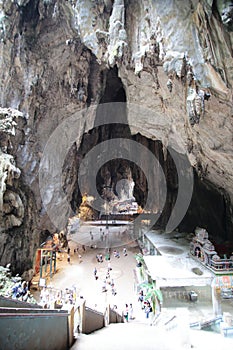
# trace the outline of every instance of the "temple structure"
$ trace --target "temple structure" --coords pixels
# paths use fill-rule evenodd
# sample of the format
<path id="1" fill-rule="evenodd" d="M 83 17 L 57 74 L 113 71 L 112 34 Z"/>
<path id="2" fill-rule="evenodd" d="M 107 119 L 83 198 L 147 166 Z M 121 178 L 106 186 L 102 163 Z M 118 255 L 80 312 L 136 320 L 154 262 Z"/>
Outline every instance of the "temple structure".
<path id="1" fill-rule="evenodd" d="M 215 248 L 211 241 L 208 238 L 208 233 L 205 229 L 201 228 L 197 228 L 195 231 L 195 235 L 192 240 L 190 244 L 190 251 L 191 255 L 197 259 L 203 264 L 212 270 L 215 274 L 220 275 L 233 274 L 233 254 L 228 259 L 226 255 L 222 259 L 215 250 Z"/>

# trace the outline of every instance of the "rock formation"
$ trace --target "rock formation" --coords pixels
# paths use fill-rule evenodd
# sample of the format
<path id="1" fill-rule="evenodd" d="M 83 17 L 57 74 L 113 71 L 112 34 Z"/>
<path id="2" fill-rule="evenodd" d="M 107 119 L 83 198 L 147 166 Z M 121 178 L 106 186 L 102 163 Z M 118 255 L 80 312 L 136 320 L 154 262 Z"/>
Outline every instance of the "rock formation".
<path id="1" fill-rule="evenodd" d="M 233 36 L 232 2 L 225 0 L 189 0 L 185 1 L 171 0 L 59 0 L 0 0 L 0 85 L 0 98 L 2 110 L 0 125 L 1 146 L 0 165 L 1 190 L 0 195 L 1 224 L 0 255 L 1 264 L 11 263 L 19 273 L 32 267 L 35 250 L 43 240 L 45 233 L 62 229 L 71 213 L 64 203 L 71 203 L 72 208 L 75 212 L 82 200 L 78 185 L 78 168 L 88 151 L 102 141 L 116 137 L 129 137 L 138 143 L 145 145 L 161 162 L 168 185 L 168 194 L 161 225 L 166 222 L 176 201 L 178 181 L 173 159 L 169 152 L 169 147 L 182 156 L 186 154 L 194 170 L 194 189 L 190 208 L 180 226 L 190 231 L 196 226 L 204 227 L 215 237 L 227 241 L 232 240 L 233 169 L 232 164 L 233 156 L 232 128 Z M 99 103 L 122 102 L 130 106 L 140 106 L 150 113 L 137 112 L 132 108 L 122 112 L 123 118 L 128 123 L 128 127 L 122 123 L 115 127 L 97 124 Z M 123 159 L 121 165 L 109 162 L 97 175 L 97 186 L 100 192 L 109 181 L 113 189 L 124 177 L 120 167 L 125 165 Z M 71 139 L 69 127 L 65 124 L 61 135 L 54 145 L 56 151 L 52 158 L 43 157 L 54 130 L 76 113 L 79 117 L 79 133 Z M 133 194 L 140 206 L 145 203 L 146 181 L 142 171 L 130 163 L 127 172 L 135 183 Z M 59 206 L 61 197 L 64 202 L 60 223 L 56 225 L 48 213 L 49 208 Z M 41 163 L 48 170 L 47 177 L 52 177 L 42 196 L 39 180 Z M 63 158 L 62 177 L 56 167 L 58 157 L 67 146 L 68 139 L 73 141 Z M 159 197 L 159 186 L 154 184 L 155 201 L 154 208 Z M 17 121 L 13 118 L 16 109 L 20 117 Z M 88 194 L 88 183 L 83 185 Z M 106 178 L 107 171 L 111 175 Z M 49 171 L 53 166 L 54 172 Z"/>
<path id="2" fill-rule="evenodd" d="M 6 187 L 11 188 L 14 186 L 14 179 L 19 179 L 21 171 L 15 165 L 15 161 L 13 156 L 7 153 L 6 153 L 9 147 L 10 140 L 9 135 L 15 135 L 15 127 L 17 124 L 14 119 L 23 115 L 10 109 L 0 109 L 1 120 L 0 129 L 1 140 L 0 145 L 1 146 L 0 151 L 0 202 L 1 229 L 7 229 L 11 228 L 15 226 L 21 226 L 24 215 L 24 209 L 22 201 L 19 195 L 13 191 L 11 191 Z"/>

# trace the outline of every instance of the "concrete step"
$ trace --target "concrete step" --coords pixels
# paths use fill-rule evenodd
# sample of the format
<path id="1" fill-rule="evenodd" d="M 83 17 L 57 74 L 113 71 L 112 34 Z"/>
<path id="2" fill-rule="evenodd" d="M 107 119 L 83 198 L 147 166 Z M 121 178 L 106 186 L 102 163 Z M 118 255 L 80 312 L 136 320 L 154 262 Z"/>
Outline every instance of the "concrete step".
<path id="1" fill-rule="evenodd" d="M 140 322 L 129 322 L 127 323 L 111 324 L 100 330 L 88 335 L 80 334 L 71 349 L 74 350 L 117 350 L 121 349 L 134 350 L 184 350 L 193 348 L 197 350 L 202 350 L 209 347 L 211 343 L 215 349 L 228 350 L 232 347 L 232 339 L 228 339 L 219 334 L 211 332 L 207 332 L 200 330 L 192 330 L 188 328 L 183 328 L 179 326 L 174 328 L 159 327 L 155 326 L 150 326 L 146 324 L 140 324 Z"/>
<path id="2" fill-rule="evenodd" d="M 155 327 L 151 327 L 146 324 L 142 324 L 138 322 L 125 322 L 127 323 L 111 324 L 104 328 L 91 334 L 87 335 L 81 334 L 78 338 L 76 342 L 71 349 L 74 350 L 107 350 L 132 349 L 136 350 L 139 349 L 143 349 L 150 350 L 155 349 L 154 344 L 156 338 Z"/>

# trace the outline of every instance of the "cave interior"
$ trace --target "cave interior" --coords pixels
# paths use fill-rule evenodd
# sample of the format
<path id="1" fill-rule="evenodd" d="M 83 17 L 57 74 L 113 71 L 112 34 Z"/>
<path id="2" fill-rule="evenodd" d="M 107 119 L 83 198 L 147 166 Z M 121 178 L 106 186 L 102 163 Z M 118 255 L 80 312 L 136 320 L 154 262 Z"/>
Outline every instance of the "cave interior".
<path id="1" fill-rule="evenodd" d="M 233 249 L 233 245 L 230 243 L 232 230 L 230 216 L 230 202 L 226 193 L 202 177 L 198 176 L 197 170 L 193 168 L 194 179 L 194 183 L 191 201 L 186 214 L 176 229 L 177 231 L 190 233 L 194 231 L 196 227 L 201 227 L 206 229 L 209 234 L 209 238 L 216 246 L 220 254 L 224 252 L 231 253 Z M 77 167 L 89 151 L 98 144 L 106 140 L 117 138 L 121 138 L 133 140 L 147 147 L 158 159 L 165 176 L 167 187 L 166 201 L 159 218 L 154 227 L 155 229 L 164 230 L 171 214 L 177 198 L 179 186 L 176 167 L 172 157 L 168 150 L 164 153 L 164 148 L 161 140 L 152 140 L 143 135 L 139 134 L 132 135 L 127 121 L 127 108 L 123 108 L 118 112 L 121 114 L 122 122 L 117 124 L 105 123 L 99 126 L 98 119 L 103 117 L 98 114 L 98 108 L 95 121 L 96 126 L 83 135 L 80 146 L 77 151 Z M 99 195 L 104 198 L 118 195 L 117 190 L 117 185 L 121 180 L 134 181 L 133 195 L 138 205 L 143 209 L 147 200 L 148 194 L 148 186 L 146 177 L 144 171 L 131 161 L 127 159 L 112 159 L 102 166 L 96 175 L 96 187 Z M 103 72 L 102 73 L 103 90 L 99 100 L 99 104 L 120 102 L 127 103 L 126 93 L 122 82 L 118 75 L 117 66 Z M 159 196 L 160 186 L 159 179 L 155 179 L 153 191 L 153 203 L 150 203 L 151 211 L 157 212 L 160 207 L 159 200 Z M 82 197 L 77 180 L 71 203 L 74 210 L 78 210 L 82 200 Z M 86 189 L 87 196 L 89 191 L 87 182 Z M 107 186 L 110 191 L 105 191 Z"/>

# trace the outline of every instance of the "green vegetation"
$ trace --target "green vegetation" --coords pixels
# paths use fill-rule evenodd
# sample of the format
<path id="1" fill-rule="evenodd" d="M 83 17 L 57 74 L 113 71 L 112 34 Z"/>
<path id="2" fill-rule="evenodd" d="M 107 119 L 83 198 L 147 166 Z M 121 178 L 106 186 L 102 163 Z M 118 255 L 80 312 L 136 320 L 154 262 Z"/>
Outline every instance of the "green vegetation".
<path id="1" fill-rule="evenodd" d="M 160 289 L 156 288 L 156 284 L 154 281 L 151 283 L 143 283 L 142 282 L 141 287 L 146 289 L 146 290 L 145 300 L 150 300 L 152 304 L 153 313 L 156 313 L 157 307 L 157 305 L 160 312 L 162 301 L 163 303 L 163 298 L 162 293 Z"/>

